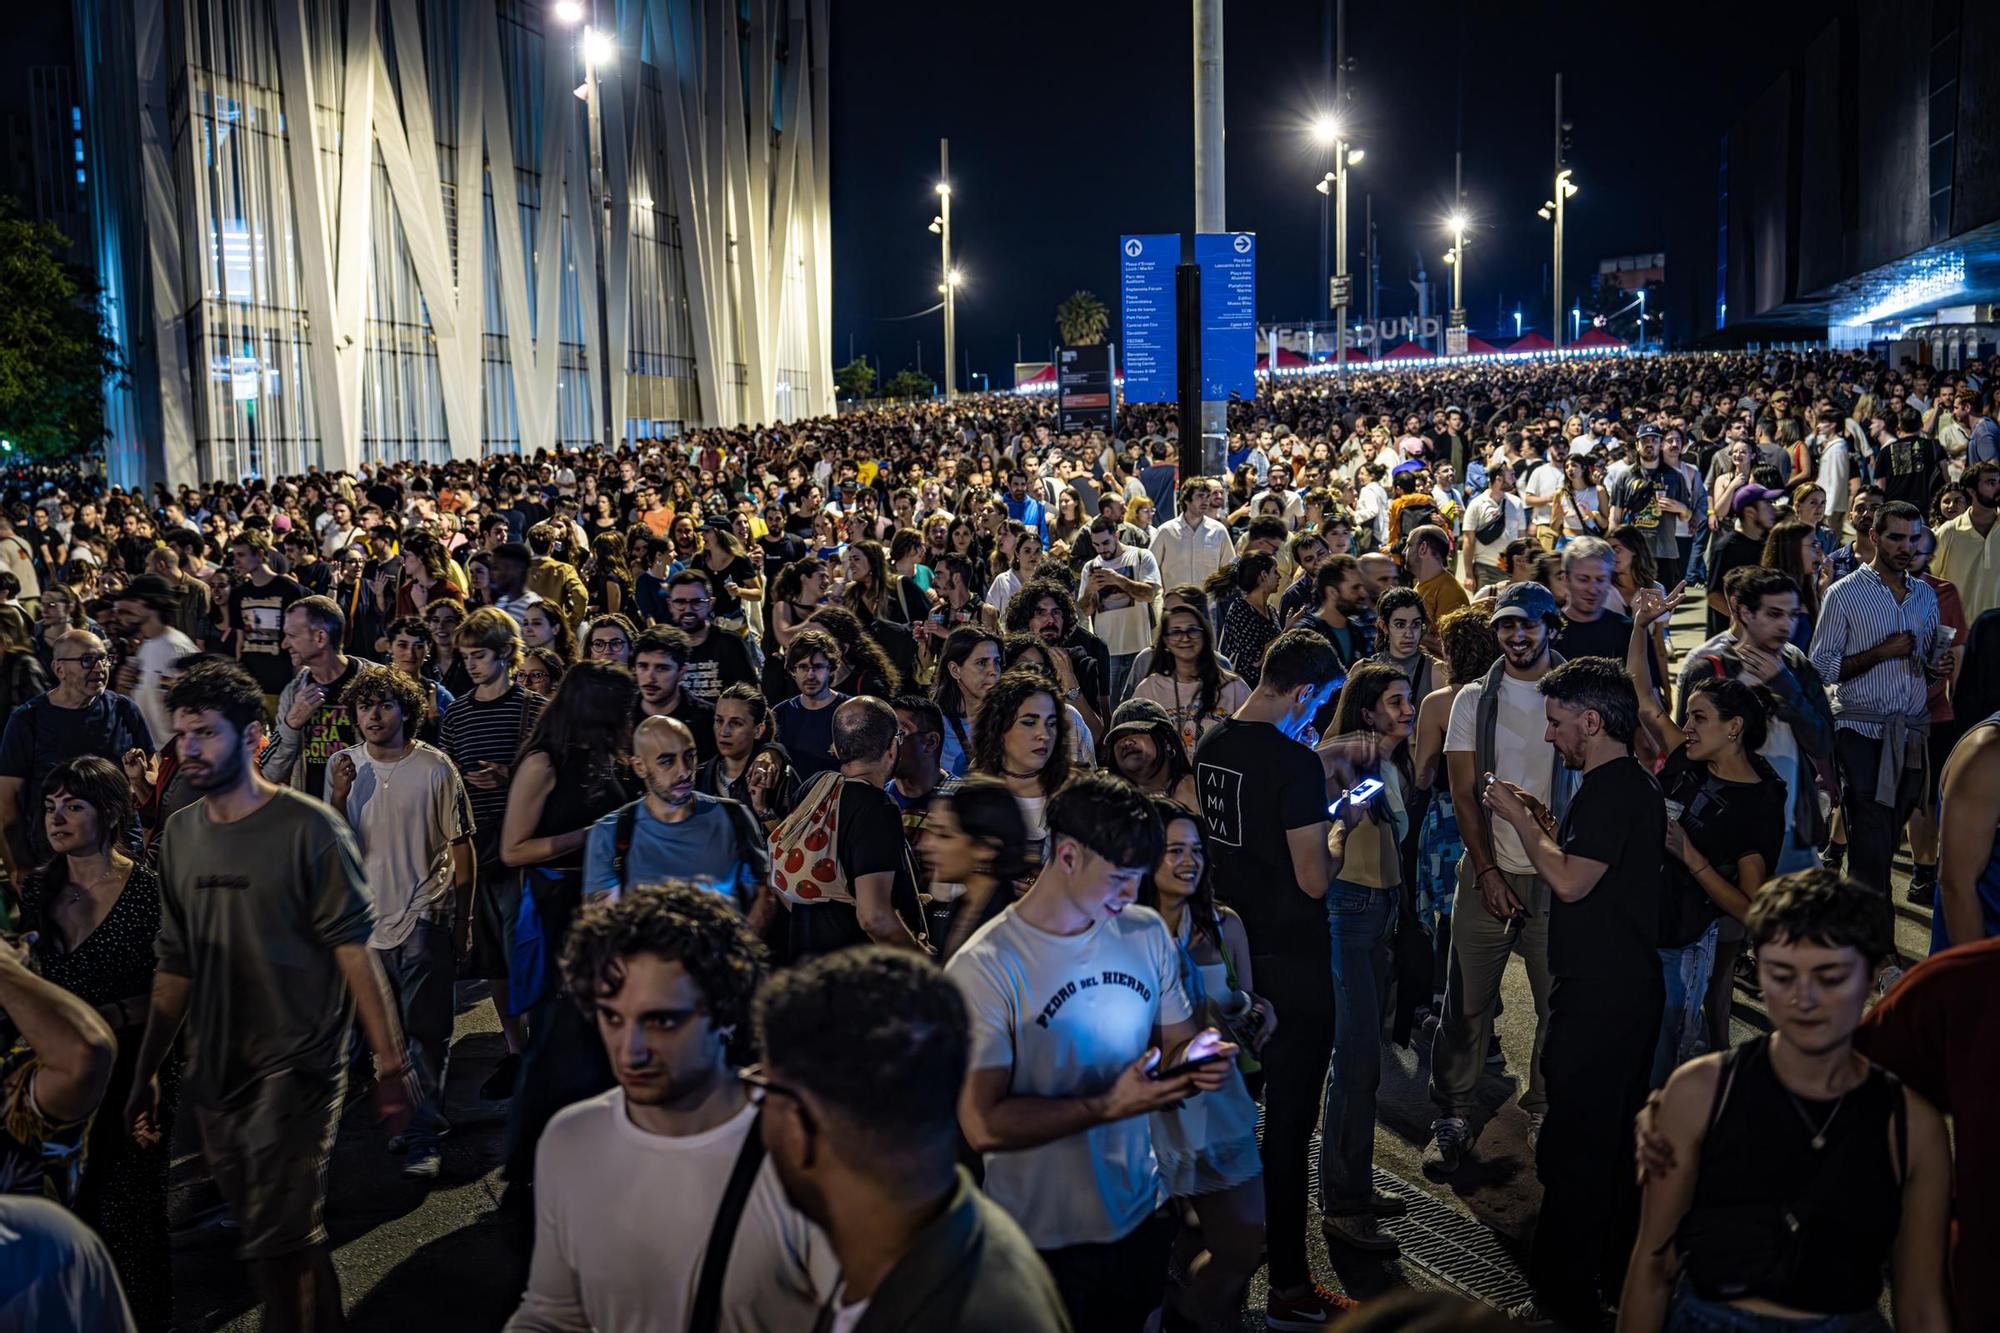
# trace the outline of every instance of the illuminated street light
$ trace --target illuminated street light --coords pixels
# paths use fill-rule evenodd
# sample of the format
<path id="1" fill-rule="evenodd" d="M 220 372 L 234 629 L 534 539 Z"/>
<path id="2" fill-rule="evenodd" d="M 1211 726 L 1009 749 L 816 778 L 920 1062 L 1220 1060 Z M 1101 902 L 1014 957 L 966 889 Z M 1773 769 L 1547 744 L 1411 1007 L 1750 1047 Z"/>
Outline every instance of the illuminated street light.
<path id="1" fill-rule="evenodd" d="M 576 0 L 558 0 L 553 7 L 554 18 L 566 25 L 574 25 L 583 18 L 583 6 Z"/>
<path id="2" fill-rule="evenodd" d="M 616 58 L 616 45 L 611 35 L 592 27 L 587 27 L 583 33 L 582 52 L 586 65 L 593 69 L 609 64 Z"/>
<path id="3" fill-rule="evenodd" d="M 1333 146 L 1341 139 L 1342 127 L 1338 118 L 1330 114 L 1321 114 L 1312 122 L 1311 131 L 1315 143 L 1323 147 Z"/>
<path id="4" fill-rule="evenodd" d="M 1336 173 L 1329 172 L 1315 186 L 1316 191 L 1324 195 L 1330 195 L 1336 182 Z"/>

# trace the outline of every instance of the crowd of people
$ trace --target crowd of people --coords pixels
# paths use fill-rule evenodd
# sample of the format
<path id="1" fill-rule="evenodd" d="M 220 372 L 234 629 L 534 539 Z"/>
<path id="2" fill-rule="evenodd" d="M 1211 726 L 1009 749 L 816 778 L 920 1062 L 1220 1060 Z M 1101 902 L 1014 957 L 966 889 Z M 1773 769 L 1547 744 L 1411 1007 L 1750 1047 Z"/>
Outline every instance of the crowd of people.
<path id="1" fill-rule="evenodd" d="M 1377 1189 L 1374 1158 L 1385 1047 L 1414 1048 L 1436 1107 L 1423 1165 L 1441 1183 L 1481 1155 L 1491 1071 L 1515 1077 L 1541 1190 L 1523 1319 L 1582 1329 L 1851 1331 L 2000 1326 L 1975 1256 L 1994 1249 L 2000 982 L 2000 445 L 1984 363 L 1943 371 L 1830 352 L 1626 358 L 1280 380 L 1231 409 L 1227 475 L 1183 475 L 1171 411 L 1128 405 L 1111 431 L 1062 430 L 1048 401 L 1007 394 L 674 437 L 612 454 L 573 451 L 156 487 L 142 494 L 41 477 L 0 512 L 0 858 L 16 932 L 0 955 L 4 1186 L 0 1225 L 43 1241 L 5 1298 L 82 1311 L 74 1327 L 166 1329 L 174 1308 L 166 1193 L 174 1143 L 200 1150 L 272 1329 L 341 1327 L 341 1298 L 322 1213 L 342 1109 L 369 1091 L 404 1177 L 441 1178 L 454 1024 L 467 1003 L 492 1004 L 508 1053 L 476 1093 L 507 1111 L 506 1210 L 533 1239 L 513 1330 L 1171 1330 L 1234 1326 L 1264 1265 L 1263 1324 L 1285 1331 L 1374 1318 L 1313 1268 L 1308 1228 L 1353 1257 L 1394 1260 L 1406 1199 Z M 1533 995 L 1533 1046 L 1505 1051 L 1494 1025 L 1512 958 Z M 1899 953 L 1895 920 L 1929 915 L 1935 958 Z M 1770 1031 L 1737 1043 L 1736 992 L 1761 996 Z M 1680 607 L 1709 617 L 1702 641 L 1671 640 Z"/>

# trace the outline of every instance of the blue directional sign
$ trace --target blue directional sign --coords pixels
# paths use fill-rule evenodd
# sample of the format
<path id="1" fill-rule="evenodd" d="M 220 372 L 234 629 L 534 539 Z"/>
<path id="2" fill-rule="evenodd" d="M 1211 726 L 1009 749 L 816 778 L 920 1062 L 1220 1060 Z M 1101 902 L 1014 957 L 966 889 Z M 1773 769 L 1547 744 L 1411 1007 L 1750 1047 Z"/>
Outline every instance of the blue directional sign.
<path id="1" fill-rule="evenodd" d="M 1198 233 L 1195 238 L 1195 259 L 1200 268 L 1204 401 L 1223 401 L 1233 394 L 1249 400 L 1255 397 L 1256 324 L 1255 319 L 1255 233 Z"/>
<path id="2" fill-rule="evenodd" d="M 1120 239 L 1121 295 L 1124 365 L 1124 400 L 1128 403 L 1172 402 L 1178 400 L 1177 352 L 1176 268 L 1180 259 L 1181 237 L 1177 234 L 1125 235 Z"/>

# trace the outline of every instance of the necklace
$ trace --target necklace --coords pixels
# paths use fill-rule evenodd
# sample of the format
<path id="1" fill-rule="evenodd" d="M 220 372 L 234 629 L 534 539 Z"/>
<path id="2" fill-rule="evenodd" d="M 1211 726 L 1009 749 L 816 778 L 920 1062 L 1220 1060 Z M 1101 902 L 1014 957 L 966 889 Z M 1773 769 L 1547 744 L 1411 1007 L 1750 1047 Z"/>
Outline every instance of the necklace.
<path id="1" fill-rule="evenodd" d="M 1835 1102 L 1833 1109 L 1822 1123 L 1815 1125 L 1803 1103 L 1780 1080 L 1778 1084 L 1809 1133 L 1811 1147 L 1816 1151 L 1824 1149 L 1829 1131 L 1844 1103 L 1847 1093 L 1843 1092 Z"/>
<path id="2" fill-rule="evenodd" d="M 414 746 L 410 746 L 402 756 L 393 762 L 385 765 L 378 761 L 371 760 L 377 769 L 380 786 L 386 792 L 396 772 L 414 753 Z"/>
<path id="3" fill-rule="evenodd" d="M 65 905 L 73 907 L 83 903 L 90 896 L 91 892 L 118 879 L 123 872 L 120 867 L 114 864 L 105 871 L 84 883 L 71 882 L 64 898 Z"/>

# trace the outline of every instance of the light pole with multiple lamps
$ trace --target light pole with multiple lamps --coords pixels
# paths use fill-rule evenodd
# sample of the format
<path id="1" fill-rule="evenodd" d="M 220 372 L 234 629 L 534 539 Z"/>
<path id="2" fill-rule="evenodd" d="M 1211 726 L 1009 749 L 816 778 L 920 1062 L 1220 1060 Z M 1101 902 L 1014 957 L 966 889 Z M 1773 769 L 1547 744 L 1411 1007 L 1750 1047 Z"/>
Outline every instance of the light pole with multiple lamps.
<path id="1" fill-rule="evenodd" d="M 1561 329 L 1562 321 L 1561 294 L 1564 247 L 1564 222 L 1566 201 L 1577 193 L 1578 187 L 1572 178 L 1572 171 L 1565 167 L 1556 174 L 1553 195 L 1538 211 L 1538 216 L 1553 223 L 1553 245 L 1552 330 L 1554 346 L 1559 350 L 1562 345 Z"/>
<path id="2" fill-rule="evenodd" d="M 578 46 L 586 77 L 573 93 L 586 106 L 591 198 L 595 215 L 597 239 L 594 269 L 599 345 L 595 377 L 599 387 L 597 411 L 601 420 L 600 437 L 607 452 L 617 448 L 617 426 L 613 418 L 613 402 L 608 290 L 613 205 L 608 188 L 602 130 L 601 69 L 615 64 L 618 49 L 612 35 L 591 25 L 583 27 Z M 586 16 L 580 0 L 558 0 L 551 12 L 563 25 L 574 26 Z"/>
<path id="3" fill-rule="evenodd" d="M 1365 156 L 1365 150 L 1350 146 L 1344 138 L 1344 129 L 1336 116 L 1321 116 L 1313 125 L 1313 138 L 1323 147 L 1331 146 L 1335 165 L 1314 187 L 1318 192 L 1333 199 L 1335 224 L 1335 268 L 1328 295 L 1330 305 L 1336 310 L 1337 332 L 1337 371 L 1344 383 L 1348 336 L 1348 310 L 1351 299 L 1347 249 L 1347 176 L 1349 166 L 1359 164 Z"/>
<path id="4" fill-rule="evenodd" d="M 940 139 L 940 179 L 935 188 L 940 202 L 940 210 L 930 224 L 930 231 L 940 237 L 941 259 L 939 290 L 942 296 L 945 368 L 944 377 L 944 395 L 947 402 L 955 401 L 955 288 L 961 277 L 953 267 L 951 256 L 951 187 L 949 181 L 948 140 Z"/>
<path id="5" fill-rule="evenodd" d="M 1464 250 L 1468 219 L 1462 211 L 1455 211 L 1448 220 L 1454 243 L 1444 260 L 1452 268 L 1452 303 L 1446 340 L 1447 355 L 1464 355 L 1467 347 L 1467 324 L 1463 296 L 1463 282 L 1465 265 Z"/>

